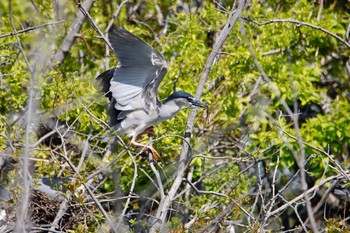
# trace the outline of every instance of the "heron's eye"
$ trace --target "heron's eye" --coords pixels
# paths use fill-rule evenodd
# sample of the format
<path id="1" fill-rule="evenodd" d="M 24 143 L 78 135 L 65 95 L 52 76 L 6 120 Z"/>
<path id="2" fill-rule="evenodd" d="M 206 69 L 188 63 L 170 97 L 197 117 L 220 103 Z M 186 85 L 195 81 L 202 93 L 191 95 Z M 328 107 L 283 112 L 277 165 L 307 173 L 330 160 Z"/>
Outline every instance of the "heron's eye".
<path id="1" fill-rule="evenodd" d="M 193 102 L 194 100 L 195 99 L 191 97 L 187 97 L 187 99 L 189 102 Z"/>

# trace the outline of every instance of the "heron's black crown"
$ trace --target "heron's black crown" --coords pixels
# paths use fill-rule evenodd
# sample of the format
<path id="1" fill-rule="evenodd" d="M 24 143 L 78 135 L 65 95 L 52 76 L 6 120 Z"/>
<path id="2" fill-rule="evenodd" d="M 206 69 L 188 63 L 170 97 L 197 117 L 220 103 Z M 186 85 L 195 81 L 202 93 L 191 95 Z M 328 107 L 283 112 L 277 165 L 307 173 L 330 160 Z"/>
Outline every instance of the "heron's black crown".
<path id="1" fill-rule="evenodd" d="M 189 101 L 190 102 L 195 98 L 190 94 L 186 92 L 182 91 L 177 91 L 172 94 L 166 99 L 165 103 L 172 100 L 176 99 L 183 98 Z"/>

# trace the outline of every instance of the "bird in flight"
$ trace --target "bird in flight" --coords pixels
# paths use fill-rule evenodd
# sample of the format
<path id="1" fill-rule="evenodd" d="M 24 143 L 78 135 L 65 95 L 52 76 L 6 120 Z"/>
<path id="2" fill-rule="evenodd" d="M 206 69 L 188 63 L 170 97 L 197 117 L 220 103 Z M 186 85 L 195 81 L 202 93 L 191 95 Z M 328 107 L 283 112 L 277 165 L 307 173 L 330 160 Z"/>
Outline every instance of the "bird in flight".
<path id="1" fill-rule="evenodd" d="M 159 85 L 167 72 L 167 64 L 162 54 L 158 51 L 142 40 L 128 31 L 114 26 L 110 31 L 108 39 L 120 63 L 115 67 L 100 74 L 97 79 L 101 81 L 102 90 L 109 99 L 110 103 L 108 113 L 110 117 L 109 125 L 115 129 L 119 135 L 126 135 L 131 138 L 131 144 L 142 147 L 151 151 L 154 156 L 159 157 L 158 153 L 152 146 L 143 144 L 136 142 L 137 136 L 149 128 L 173 117 L 182 109 L 192 106 L 207 108 L 206 104 L 196 99 L 189 93 L 182 91 L 176 91 L 169 96 L 163 103 L 159 101 L 157 94 Z"/>

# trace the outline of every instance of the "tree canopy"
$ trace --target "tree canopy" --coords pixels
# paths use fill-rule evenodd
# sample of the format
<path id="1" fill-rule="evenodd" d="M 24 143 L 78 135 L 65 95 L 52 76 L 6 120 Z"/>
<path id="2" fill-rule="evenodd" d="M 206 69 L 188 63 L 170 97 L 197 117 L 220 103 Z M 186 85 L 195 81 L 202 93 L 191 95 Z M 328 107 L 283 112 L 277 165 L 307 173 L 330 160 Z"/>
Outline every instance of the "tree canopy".
<path id="1" fill-rule="evenodd" d="M 350 227 L 349 209 L 350 95 L 349 91 L 350 69 L 350 4 L 347 0 L 249 1 L 171 1 L 141 0 L 107 1 L 47 1 L 37 0 L 29 1 L 9 0 L 0 3 L 0 231 L 33 232 L 228 232 L 346 232 Z M 189 92 L 209 105 L 209 110 L 191 108 L 181 112 L 175 117 L 155 127 L 153 138 L 142 134 L 137 141 L 152 144 L 163 158 L 157 161 L 148 153 L 130 145 L 127 137 L 120 137 L 108 124 L 108 102 L 95 78 L 104 71 L 118 65 L 118 60 L 105 41 L 112 25 L 124 28 L 144 40 L 163 54 L 168 63 L 168 71 L 159 88 L 159 99 L 164 100 L 176 89 Z M 50 194 L 41 187 L 49 187 L 54 195 Z"/>

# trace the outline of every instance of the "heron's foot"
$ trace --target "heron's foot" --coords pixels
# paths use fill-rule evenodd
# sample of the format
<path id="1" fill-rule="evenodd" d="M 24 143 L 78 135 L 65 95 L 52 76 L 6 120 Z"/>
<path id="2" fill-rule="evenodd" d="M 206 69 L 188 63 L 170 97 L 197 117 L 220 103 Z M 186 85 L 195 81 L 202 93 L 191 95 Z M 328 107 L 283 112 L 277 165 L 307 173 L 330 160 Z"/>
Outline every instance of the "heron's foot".
<path id="1" fill-rule="evenodd" d="M 136 137 L 132 138 L 131 143 L 132 144 L 136 146 L 141 147 L 143 148 L 140 153 L 141 154 L 146 151 L 150 151 L 152 154 L 154 159 L 157 161 L 161 160 L 161 158 L 159 154 L 152 146 L 143 144 L 136 142 L 135 138 Z"/>
<path id="2" fill-rule="evenodd" d="M 154 160 L 159 161 L 161 160 L 161 157 L 157 151 L 151 146 L 145 146 L 144 151 L 148 151 L 153 154 L 152 155 L 152 156 Z"/>

